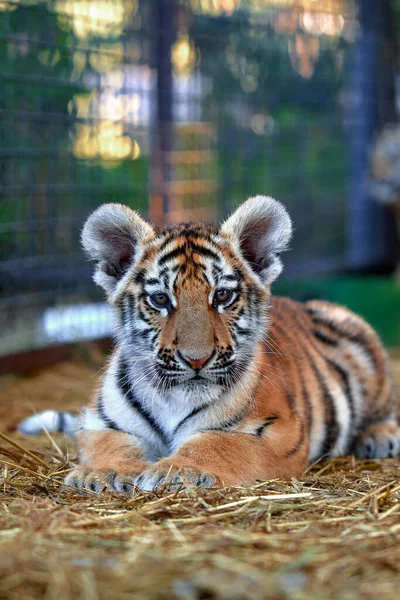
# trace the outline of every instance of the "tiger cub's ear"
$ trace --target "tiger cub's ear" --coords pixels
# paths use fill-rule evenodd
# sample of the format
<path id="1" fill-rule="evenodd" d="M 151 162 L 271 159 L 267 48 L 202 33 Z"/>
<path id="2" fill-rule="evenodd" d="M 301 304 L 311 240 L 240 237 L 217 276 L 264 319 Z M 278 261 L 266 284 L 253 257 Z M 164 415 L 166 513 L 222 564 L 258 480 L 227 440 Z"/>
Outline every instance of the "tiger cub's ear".
<path id="1" fill-rule="evenodd" d="M 151 226 L 147 223 L 134 211 L 125 205 L 116 204 L 104 204 L 91 214 L 84 225 L 81 236 L 82 245 L 89 257 L 97 263 L 93 280 L 110 294 L 131 264 L 140 245 L 147 239 L 153 237 L 154 232 Z"/>
<path id="2" fill-rule="evenodd" d="M 282 263 L 279 257 L 280 253 L 288 248 L 292 232 L 291 220 L 286 210 L 281 203 L 270 197 L 260 195 L 249 199 L 240 206 L 222 225 L 221 231 L 231 236 L 242 254 L 249 264 L 252 270 L 257 273 L 265 284 L 270 284 L 276 279 L 282 270 Z"/>

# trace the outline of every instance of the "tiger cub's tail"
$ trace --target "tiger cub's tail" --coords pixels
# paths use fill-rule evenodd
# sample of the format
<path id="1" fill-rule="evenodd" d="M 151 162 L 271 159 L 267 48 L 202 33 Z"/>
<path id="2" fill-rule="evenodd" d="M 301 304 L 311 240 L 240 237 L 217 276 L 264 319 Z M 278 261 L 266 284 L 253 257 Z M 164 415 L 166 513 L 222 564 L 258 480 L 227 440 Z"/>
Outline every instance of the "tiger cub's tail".
<path id="1" fill-rule="evenodd" d="M 27 418 L 18 424 L 18 431 L 27 435 L 37 435 L 45 432 L 43 431 L 54 432 L 60 432 L 70 436 L 74 435 L 77 429 L 78 423 L 78 417 L 67 412 L 50 410 L 47 410 Z"/>

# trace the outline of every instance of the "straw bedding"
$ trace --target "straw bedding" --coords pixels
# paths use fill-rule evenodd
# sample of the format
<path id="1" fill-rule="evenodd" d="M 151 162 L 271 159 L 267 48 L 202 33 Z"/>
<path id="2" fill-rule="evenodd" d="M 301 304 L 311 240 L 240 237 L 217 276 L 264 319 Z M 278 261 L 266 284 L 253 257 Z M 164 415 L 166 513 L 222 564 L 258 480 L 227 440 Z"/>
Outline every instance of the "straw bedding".
<path id="1" fill-rule="evenodd" d="M 166 599 L 194 600 L 221 599 L 237 600 L 278 599 L 399 599 L 400 591 L 400 460 L 362 461 L 346 458 L 314 465 L 301 481 L 282 482 L 277 480 L 258 483 L 251 487 L 138 495 L 128 499 L 109 494 L 83 496 L 60 486 L 62 475 L 77 455 L 73 443 L 60 436 L 25 439 L 14 431 L 15 423 L 35 410 L 53 407 L 74 410 L 85 403 L 96 378 L 97 366 L 80 360 L 64 363 L 29 376 L 5 376 L 0 381 L 0 461 L 0 599 L 25 600 L 43 598 L 47 600 Z M 400 354 L 393 359 L 400 383 Z"/>

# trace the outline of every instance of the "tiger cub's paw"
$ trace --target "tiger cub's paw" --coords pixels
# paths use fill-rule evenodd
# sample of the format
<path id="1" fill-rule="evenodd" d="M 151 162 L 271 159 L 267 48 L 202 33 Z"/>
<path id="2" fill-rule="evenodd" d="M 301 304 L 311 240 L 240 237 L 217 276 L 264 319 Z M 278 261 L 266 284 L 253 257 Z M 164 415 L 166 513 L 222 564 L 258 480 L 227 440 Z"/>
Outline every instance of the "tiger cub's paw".
<path id="1" fill-rule="evenodd" d="M 374 425 L 368 428 L 360 437 L 356 446 L 355 455 L 360 458 L 368 458 L 379 459 L 400 456 L 400 428 L 395 424 L 387 423 Z"/>
<path id="2" fill-rule="evenodd" d="M 175 491 L 184 488 L 193 487 L 210 488 L 221 484 L 220 480 L 215 474 L 204 472 L 194 466 L 185 466 L 171 463 L 167 460 L 162 460 L 145 470 L 133 480 L 133 485 L 137 488 L 144 491 L 151 491 L 160 488 L 164 488 L 169 491 Z"/>
<path id="3" fill-rule="evenodd" d="M 64 480 L 64 484 L 70 486 L 80 489 L 100 493 L 111 487 L 111 483 L 117 474 L 113 471 L 107 470 L 102 471 L 100 470 L 92 470 L 89 468 L 82 466 L 78 466 L 69 473 L 67 475 Z"/>
<path id="4" fill-rule="evenodd" d="M 64 479 L 64 484 L 70 486 L 80 489 L 100 493 L 104 491 L 114 491 L 126 493 L 131 492 L 132 488 L 131 482 L 138 476 L 138 472 L 125 474 L 110 470 L 93 470 L 83 466 L 79 466 L 71 471 Z"/>

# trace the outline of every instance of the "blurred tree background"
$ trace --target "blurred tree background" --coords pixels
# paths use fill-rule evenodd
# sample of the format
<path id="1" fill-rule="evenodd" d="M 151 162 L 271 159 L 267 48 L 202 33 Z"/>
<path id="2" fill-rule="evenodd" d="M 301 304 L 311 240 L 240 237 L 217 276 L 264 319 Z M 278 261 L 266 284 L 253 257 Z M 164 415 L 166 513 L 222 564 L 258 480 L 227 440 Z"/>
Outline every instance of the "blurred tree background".
<path id="1" fill-rule="evenodd" d="M 126 137 L 117 106 L 109 108 L 97 105 L 99 91 L 107 89 L 106 75 L 121 67 L 130 50 L 121 48 L 122 38 L 129 35 L 124 28 L 125 13 L 120 13 L 120 22 L 90 14 L 90 3 L 82 4 L 80 13 L 78 2 L 0 2 L 0 39 L 2 59 L 1 132 L 2 161 L 1 165 L 2 207 L 0 218 L 2 223 L 14 223 L 17 229 L 10 228 L 1 239 L 0 260 L 29 257 L 43 258 L 47 253 L 50 263 L 55 258 L 70 253 L 72 248 L 81 254 L 76 242 L 83 214 L 102 201 L 124 200 L 126 196 L 143 210 L 147 205 L 147 159 L 136 157 L 131 137 Z"/>
<path id="2" fill-rule="evenodd" d="M 125 202 L 157 221 L 219 218 L 248 196 L 259 193 L 270 194 L 285 202 L 293 217 L 296 231 L 292 252 L 287 255 L 285 277 L 276 289 L 301 298 L 316 296 L 343 301 L 357 310 L 373 280 L 351 287 L 346 272 L 388 273 L 396 261 L 387 227 L 388 214 L 367 196 L 368 152 L 376 132 L 387 121 L 397 118 L 393 93 L 395 72 L 385 59 L 387 48 L 398 61 L 397 31 L 400 24 L 400 2 L 364 0 L 111 0 L 4 0 L 0 2 L 0 29 L 2 94 L 0 98 L 0 305 L 5 336 L 0 352 L 45 344 L 46 336 L 38 320 L 47 308 L 100 300 L 90 281 L 90 269 L 79 247 L 79 231 L 88 212 L 103 202 Z M 362 303 L 361 312 L 371 318 L 391 345 L 400 338 L 391 325 L 399 294 L 388 279 L 373 284 L 390 307 L 391 322 L 379 323 L 371 304 Z M 387 35 L 389 21 L 393 31 Z"/>

